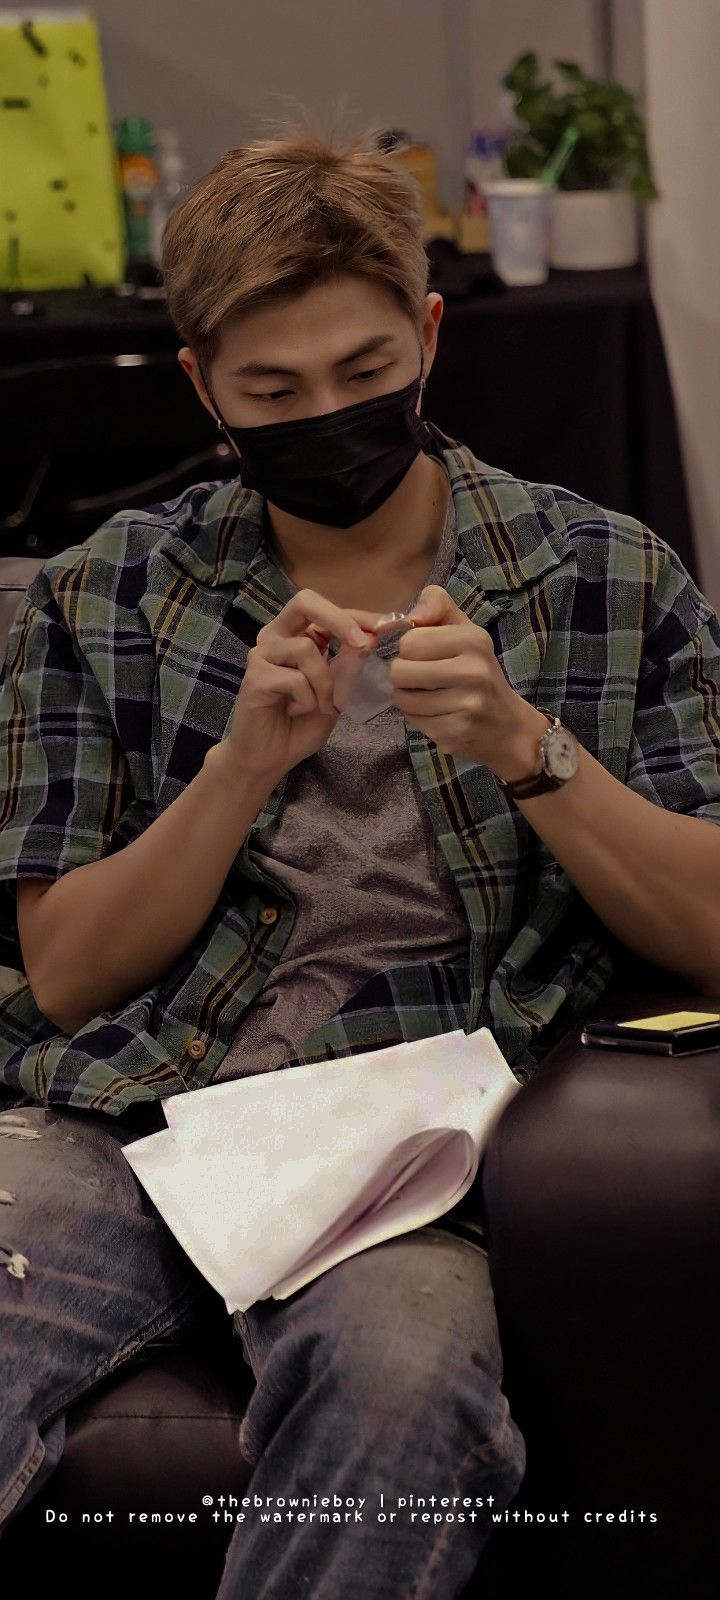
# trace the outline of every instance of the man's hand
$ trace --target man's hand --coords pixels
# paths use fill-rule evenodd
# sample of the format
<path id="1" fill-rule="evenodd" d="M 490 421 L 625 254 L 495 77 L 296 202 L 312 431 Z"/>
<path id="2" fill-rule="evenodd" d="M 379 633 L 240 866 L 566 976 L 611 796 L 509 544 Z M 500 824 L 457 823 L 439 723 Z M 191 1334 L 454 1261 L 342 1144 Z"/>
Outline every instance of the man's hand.
<path id="1" fill-rule="evenodd" d="M 390 675 L 394 690 L 394 703 L 410 725 L 419 729 L 445 753 L 486 765 L 506 781 L 528 774 L 537 760 L 537 741 L 548 720 L 516 692 L 508 682 L 495 655 L 489 632 L 469 620 L 441 586 L 426 586 L 409 618 L 418 624 L 402 636 L 398 655 L 391 664 Z"/>

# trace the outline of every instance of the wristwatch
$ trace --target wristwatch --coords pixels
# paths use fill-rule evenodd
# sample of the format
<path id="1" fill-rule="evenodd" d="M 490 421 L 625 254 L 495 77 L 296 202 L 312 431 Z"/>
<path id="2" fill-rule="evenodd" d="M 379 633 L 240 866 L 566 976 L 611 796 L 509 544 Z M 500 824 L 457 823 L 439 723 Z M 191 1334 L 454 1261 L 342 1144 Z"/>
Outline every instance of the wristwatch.
<path id="1" fill-rule="evenodd" d="M 535 771 L 522 779 L 507 781 L 496 776 L 496 780 L 511 800 L 528 797 L 561 787 L 577 772 L 579 764 L 578 744 L 574 734 L 564 727 L 558 717 L 543 707 L 537 707 L 548 718 L 550 725 L 540 737 L 538 750 L 539 764 Z"/>

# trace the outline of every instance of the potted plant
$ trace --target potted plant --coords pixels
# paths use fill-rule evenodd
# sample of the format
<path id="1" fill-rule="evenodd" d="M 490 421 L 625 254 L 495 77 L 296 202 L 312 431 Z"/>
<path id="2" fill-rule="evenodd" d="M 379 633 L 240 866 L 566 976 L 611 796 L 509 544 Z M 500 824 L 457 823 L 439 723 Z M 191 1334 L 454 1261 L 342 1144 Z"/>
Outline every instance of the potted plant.
<path id="1" fill-rule="evenodd" d="M 504 159 L 509 177 L 538 178 L 567 129 L 575 127 L 578 136 L 552 198 L 550 266 L 563 268 L 584 269 L 634 265 L 639 255 L 638 202 L 659 198 L 647 148 L 645 122 L 634 94 L 616 81 L 590 78 L 575 61 L 555 60 L 553 64 L 560 78 L 555 83 L 541 79 L 538 56 L 534 51 L 519 56 L 501 82 L 511 96 L 519 130 L 509 143 Z"/>

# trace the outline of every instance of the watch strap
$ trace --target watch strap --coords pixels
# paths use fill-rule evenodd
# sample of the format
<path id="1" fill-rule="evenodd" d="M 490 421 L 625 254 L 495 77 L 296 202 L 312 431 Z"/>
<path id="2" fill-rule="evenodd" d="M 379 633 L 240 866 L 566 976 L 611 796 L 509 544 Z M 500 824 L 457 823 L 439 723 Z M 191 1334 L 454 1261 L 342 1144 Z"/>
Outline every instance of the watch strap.
<path id="1" fill-rule="evenodd" d="M 564 780 L 554 778 L 543 771 L 531 778 L 516 781 L 503 785 L 506 793 L 510 799 L 523 798 L 528 798 L 538 794 L 563 787 Z"/>
<path id="2" fill-rule="evenodd" d="M 541 793 L 557 789 L 563 786 L 564 780 L 556 778 L 545 772 L 542 763 L 539 770 L 520 779 L 514 780 L 503 780 L 498 777 L 497 781 L 511 800 L 517 798 L 528 798 Z M 538 706 L 537 709 L 546 716 L 551 726 L 559 725 L 559 718 L 545 707 Z"/>

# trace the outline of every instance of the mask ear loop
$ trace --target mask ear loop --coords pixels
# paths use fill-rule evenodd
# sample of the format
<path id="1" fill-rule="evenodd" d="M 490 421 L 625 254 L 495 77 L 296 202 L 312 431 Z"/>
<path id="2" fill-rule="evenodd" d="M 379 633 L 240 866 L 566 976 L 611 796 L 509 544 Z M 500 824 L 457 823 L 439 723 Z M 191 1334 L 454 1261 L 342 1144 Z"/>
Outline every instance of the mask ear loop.
<path id="1" fill-rule="evenodd" d="M 217 426 L 219 431 L 224 434 L 227 443 L 234 452 L 240 461 L 241 455 L 234 441 L 228 433 L 226 424 L 218 407 L 213 393 L 205 373 L 199 362 L 198 363 L 199 370 L 206 390 L 211 402 L 216 415 Z"/>

